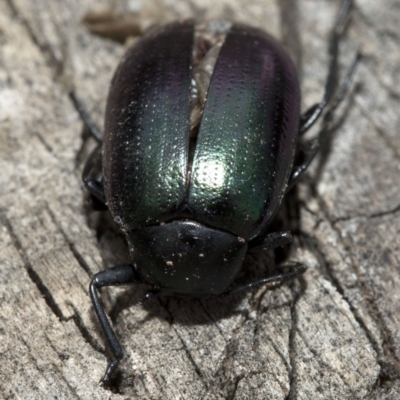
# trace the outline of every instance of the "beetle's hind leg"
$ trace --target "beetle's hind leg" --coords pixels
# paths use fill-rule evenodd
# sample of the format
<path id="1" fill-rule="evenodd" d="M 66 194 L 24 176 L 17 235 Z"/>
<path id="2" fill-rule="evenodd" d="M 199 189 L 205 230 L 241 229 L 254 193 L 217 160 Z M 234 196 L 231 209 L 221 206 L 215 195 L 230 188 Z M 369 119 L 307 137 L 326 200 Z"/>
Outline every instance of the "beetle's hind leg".
<path id="1" fill-rule="evenodd" d="M 321 102 L 314 105 L 301 116 L 300 120 L 299 135 L 302 135 L 310 129 L 321 116 L 326 107 L 329 107 L 323 119 L 322 126 L 316 138 L 305 144 L 307 148 L 304 162 L 292 170 L 286 191 L 287 192 L 292 188 L 307 169 L 310 164 L 319 150 L 321 145 L 326 138 L 333 118 L 333 113 L 345 96 L 349 87 L 357 65 L 361 57 L 358 52 L 346 75 L 338 95 L 332 104 L 332 99 L 335 94 L 337 86 L 338 58 L 339 54 L 339 43 L 343 33 L 349 15 L 353 5 L 353 0 L 344 0 L 334 27 L 331 40 L 329 44 L 329 51 L 330 61 L 327 79 L 323 98 Z"/>
<path id="2" fill-rule="evenodd" d="M 333 29 L 332 36 L 329 45 L 329 55 L 330 61 L 323 99 L 309 108 L 300 118 L 300 123 L 299 134 L 302 135 L 308 131 L 321 116 L 325 108 L 328 106 L 332 99 L 336 89 L 338 67 L 339 45 L 347 20 L 353 5 L 353 0 L 344 0 L 343 2 Z"/>
<path id="3" fill-rule="evenodd" d="M 92 278 L 89 289 L 91 298 L 99 321 L 105 336 L 107 342 L 111 350 L 113 357 L 112 361 L 108 365 L 101 382 L 106 385 L 108 384 L 119 363 L 122 358 L 122 350 L 115 333 L 109 322 L 102 305 L 98 297 L 97 290 L 98 289 L 105 286 L 116 286 L 137 283 L 141 283 L 142 281 L 139 275 L 136 271 L 134 265 L 130 264 L 125 264 L 121 265 L 118 265 L 95 274 Z"/>
<path id="4" fill-rule="evenodd" d="M 288 272 L 282 273 L 266 278 L 258 280 L 223 293 L 221 296 L 227 296 L 268 284 L 279 283 L 293 279 L 298 276 L 303 274 L 307 268 L 305 265 L 297 262 L 291 262 L 278 267 L 280 269 L 290 269 Z M 278 247 L 283 246 L 291 242 L 292 237 L 290 232 L 286 231 L 287 232 L 276 232 L 258 236 L 253 241 L 249 242 L 249 251 L 252 252 L 266 251 Z"/>
<path id="5" fill-rule="evenodd" d="M 357 66 L 361 58 L 361 54 L 358 52 L 352 64 L 349 69 L 343 82 L 340 89 L 339 94 L 336 98 L 335 102 L 331 106 L 325 115 L 322 123 L 322 127 L 316 137 L 305 144 L 308 149 L 306 152 L 304 162 L 298 166 L 294 167 L 289 178 L 286 193 L 297 183 L 299 179 L 307 169 L 318 152 L 322 144 L 326 138 L 332 126 L 332 123 L 334 112 L 345 97 Z"/>

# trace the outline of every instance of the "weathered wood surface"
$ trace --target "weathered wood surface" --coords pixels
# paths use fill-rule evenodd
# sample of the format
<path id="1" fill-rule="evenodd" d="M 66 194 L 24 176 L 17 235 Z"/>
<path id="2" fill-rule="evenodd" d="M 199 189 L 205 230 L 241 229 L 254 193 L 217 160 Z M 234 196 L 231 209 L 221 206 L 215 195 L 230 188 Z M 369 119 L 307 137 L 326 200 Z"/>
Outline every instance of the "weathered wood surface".
<path id="1" fill-rule="evenodd" d="M 124 47 L 89 34 L 79 21 L 90 10 L 97 10 L 102 4 L 93 0 L 5 0 L 0 3 L 0 291 L 0 397 L 7 399 L 129 399 L 400 399 L 400 131 L 400 34 L 400 9 L 396 0 L 387 0 L 384 7 L 376 1 L 358 0 L 342 49 L 342 67 L 348 66 L 358 46 L 365 56 L 358 70 L 352 94 L 338 111 L 343 117 L 320 164 L 316 164 L 291 198 L 297 199 L 298 215 L 288 217 L 297 229 L 289 258 L 309 264 L 305 277 L 272 291 L 263 289 L 230 299 L 201 301 L 154 299 L 144 306 L 136 304 L 146 289 L 139 287 L 104 290 L 103 298 L 126 353 L 114 393 L 97 385 L 106 365 L 105 346 L 87 292 L 90 275 L 112 264 L 128 260 L 122 237 L 99 217 L 86 211 L 80 175 L 90 144 L 82 135 L 83 125 L 67 94 L 63 77 L 69 76 L 77 92 L 97 121 L 101 124 L 108 84 Z M 236 0 L 206 1 L 164 0 L 172 16 L 224 16 L 260 26 L 284 39 L 302 70 L 303 107 L 320 99 L 326 74 L 328 34 L 339 5 L 337 1 L 307 0 Z M 240 282 L 268 274 L 262 260 L 249 259 Z"/>

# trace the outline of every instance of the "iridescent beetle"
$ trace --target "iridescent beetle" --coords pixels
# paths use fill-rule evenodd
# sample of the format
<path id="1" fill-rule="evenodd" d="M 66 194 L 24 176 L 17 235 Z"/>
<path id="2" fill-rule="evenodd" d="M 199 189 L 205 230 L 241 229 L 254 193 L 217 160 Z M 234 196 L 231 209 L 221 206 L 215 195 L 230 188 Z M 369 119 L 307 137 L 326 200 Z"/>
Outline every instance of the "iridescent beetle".
<path id="1" fill-rule="evenodd" d="M 227 295 L 268 283 L 285 281 L 304 273 L 306 267 L 299 263 L 287 263 L 288 271 L 230 290 L 230 286 L 238 272 L 247 253 L 256 249 L 268 250 L 291 242 L 291 232 L 268 233 L 268 227 L 287 191 L 297 182 L 317 153 L 335 109 L 345 95 L 358 60 L 357 55 L 335 99 L 339 40 L 352 4 L 352 0 L 344 0 L 334 28 L 329 48 L 331 60 L 323 99 L 300 116 L 300 93 L 296 70 L 289 56 L 280 43 L 263 31 L 249 26 L 218 21 L 197 25 L 191 20 L 178 21 L 153 30 L 127 51 L 114 76 L 107 101 L 104 139 L 73 96 L 80 112 L 99 144 L 88 160 L 83 172 L 83 181 L 97 207 L 107 209 L 126 236 L 131 255 L 131 262 L 101 271 L 94 276 L 90 284 L 90 293 L 97 315 L 114 358 L 108 366 L 102 381 L 108 383 L 122 357 L 122 350 L 97 295 L 97 289 L 106 286 L 145 283 L 151 287 L 145 300 L 159 293 L 199 297 Z M 322 128 L 312 142 L 302 165 L 292 166 L 298 140 L 321 116 L 326 108 Z M 91 172 L 99 157 L 102 161 L 103 179 L 92 178 Z"/>

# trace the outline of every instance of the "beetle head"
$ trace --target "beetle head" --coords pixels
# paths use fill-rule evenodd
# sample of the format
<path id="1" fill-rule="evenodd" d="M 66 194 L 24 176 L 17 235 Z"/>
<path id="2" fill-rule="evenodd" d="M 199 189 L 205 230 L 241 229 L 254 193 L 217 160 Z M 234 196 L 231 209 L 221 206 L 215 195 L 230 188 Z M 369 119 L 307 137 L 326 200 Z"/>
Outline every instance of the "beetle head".
<path id="1" fill-rule="evenodd" d="M 204 226 L 196 222 L 187 220 L 177 220 L 155 226 L 150 226 L 128 233 L 128 241 L 133 257 L 143 281 L 153 286 L 175 294 L 203 297 L 221 294 L 232 282 L 241 266 L 248 247 L 246 241 L 232 234 Z"/>

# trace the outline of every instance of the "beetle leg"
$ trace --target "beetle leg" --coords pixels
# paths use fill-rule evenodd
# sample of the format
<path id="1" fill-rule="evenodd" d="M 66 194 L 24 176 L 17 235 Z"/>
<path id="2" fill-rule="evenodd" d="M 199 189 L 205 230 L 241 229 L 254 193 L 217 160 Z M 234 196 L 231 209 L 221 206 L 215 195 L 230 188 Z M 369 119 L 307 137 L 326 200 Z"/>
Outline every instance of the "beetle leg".
<path id="1" fill-rule="evenodd" d="M 344 0 L 341 7 L 338 17 L 335 23 L 329 47 L 329 55 L 330 61 L 327 80 L 325 87 L 325 92 L 322 101 L 309 108 L 300 118 L 300 123 L 299 134 L 301 135 L 308 131 L 320 117 L 324 109 L 331 101 L 336 88 L 337 78 L 339 47 L 339 43 L 350 12 L 353 5 L 353 0 Z"/>
<path id="2" fill-rule="evenodd" d="M 361 54 L 358 52 L 349 69 L 341 86 L 339 93 L 334 102 L 325 115 L 323 121 L 322 126 L 317 136 L 308 143 L 309 147 L 306 153 L 305 161 L 301 164 L 293 169 L 289 178 L 286 193 L 297 183 L 299 179 L 307 169 L 319 150 L 322 144 L 327 137 L 327 133 L 329 133 L 332 123 L 334 112 L 345 97 L 357 66 L 361 58 Z"/>
<path id="3" fill-rule="evenodd" d="M 290 272 L 275 275 L 271 277 L 265 278 L 237 288 L 222 294 L 222 297 L 238 293 L 239 292 L 252 289 L 267 284 L 277 284 L 294 278 L 302 274 L 306 271 L 307 267 L 303 264 L 296 262 L 285 264 L 279 267 L 279 269 L 287 268 L 291 268 Z M 250 241 L 249 246 L 250 251 L 264 251 L 281 246 L 284 246 L 292 241 L 292 234 L 287 230 L 286 232 L 279 232 L 269 233 L 256 238 L 261 240 L 261 244 L 258 239 L 253 245 Z"/>
<path id="4" fill-rule="evenodd" d="M 256 238 L 249 242 L 249 251 L 256 252 L 264 251 L 278 247 L 281 247 L 291 242 L 293 237 L 289 231 L 284 232 L 275 232 L 262 235 L 256 237 Z"/>
<path id="5" fill-rule="evenodd" d="M 240 292 L 250 290 L 263 285 L 272 284 L 279 284 L 285 281 L 291 280 L 298 276 L 303 274 L 307 268 L 304 264 L 297 262 L 293 262 L 282 265 L 279 269 L 288 268 L 292 269 L 288 272 L 279 274 L 266 278 L 258 280 L 242 286 L 236 288 L 230 291 L 225 292 L 219 296 L 223 297 L 239 293 Z"/>
<path id="6" fill-rule="evenodd" d="M 160 293 L 160 289 L 153 289 L 151 290 L 150 290 L 144 295 L 142 299 L 140 299 L 139 303 L 142 304 L 152 298 L 156 296 Z"/>
<path id="7" fill-rule="evenodd" d="M 102 136 L 103 136 L 100 130 L 89 115 L 84 107 L 80 101 L 78 100 L 73 91 L 69 92 L 69 96 L 80 116 L 80 117 L 85 123 L 89 129 L 93 137 L 97 142 L 101 143 L 102 141 Z"/>
<path id="8" fill-rule="evenodd" d="M 89 289 L 91 298 L 99 321 L 113 356 L 113 360 L 108 365 L 104 376 L 101 381 L 104 384 L 108 384 L 119 363 L 122 358 L 122 350 L 114 331 L 111 326 L 105 313 L 102 305 L 98 297 L 97 290 L 98 289 L 105 286 L 116 286 L 143 282 L 136 271 L 134 265 L 130 264 L 124 264 L 122 265 L 118 265 L 95 274 L 92 278 Z"/>
<path id="9" fill-rule="evenodd" d="M 92 196 L 92 202 L 95 209 L 100 210 L 107 210 L 106 201 L 103 184 L 101 181 L 96 180 L 89 177 L 92 169 L 94 165 L 98 162 L 101 155 L 100 151 L 101 149 L 101 142 L 93 151 L 89 157 L 84 167 L 82 174 L 82 179 L 86 188 Z"/>
<path id="10" fill-rule="evenodd" d="M 73 103 L 81 118 L 88 127 L 93 137 L 99 144 L 92 153 L 86 163 L 82 175 L 82 179 L 86 188 L 90 193 L 91 202 L 94 210 L 103 211 L 107 210 L 105 194 L 102 182 L 89 178 L 89 175 L 93 167 L 100 157 L 99 150 L 101 149 L 102 139 L 102 134 L 81 103 L 76 97 L 74 92 L 72 90 L 69 95 Z"/>

